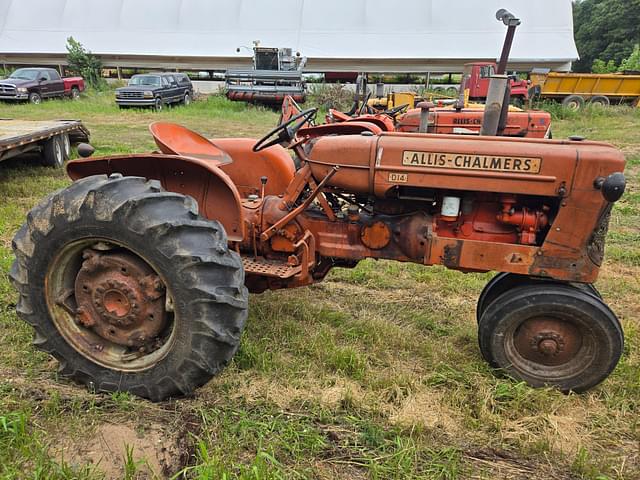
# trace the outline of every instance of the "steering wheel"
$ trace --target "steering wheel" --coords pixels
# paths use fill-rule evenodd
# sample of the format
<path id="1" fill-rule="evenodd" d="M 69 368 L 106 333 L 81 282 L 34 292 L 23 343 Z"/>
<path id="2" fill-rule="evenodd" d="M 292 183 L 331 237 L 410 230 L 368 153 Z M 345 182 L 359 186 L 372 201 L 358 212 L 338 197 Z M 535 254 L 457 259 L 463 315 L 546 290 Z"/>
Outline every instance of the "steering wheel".
<path id="1" fill-rule="evenodd" d="M 285 122 L 280 124 L 255 143 L 252 149 L 256 153 L 274 145 L 289 142 L 294 138 L 297 131 L 306 123 L 312 120 L 315 116 L 319 108 L 312 108 L 303 111 L 295 115 Z M 290 126 L 299 119 L 302 119 L 293 126 Z M 276 136 L 274 139 L 269 141 L 270 138 Z"/>
<path id="2" fill-rule="evenodd" d="M 383 112 L 382 113 L 389 116 L 394 117 L 404 111 L 409 107 L 409 104 L 403 104 L 390 109 Z"/>

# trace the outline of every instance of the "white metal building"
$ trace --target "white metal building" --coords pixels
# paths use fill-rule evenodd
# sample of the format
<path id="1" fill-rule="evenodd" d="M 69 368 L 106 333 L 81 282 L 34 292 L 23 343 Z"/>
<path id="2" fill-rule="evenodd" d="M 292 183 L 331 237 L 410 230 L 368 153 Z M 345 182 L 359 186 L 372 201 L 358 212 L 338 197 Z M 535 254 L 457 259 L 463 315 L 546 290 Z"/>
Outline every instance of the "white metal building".
<path id="1" fill-rule="evenodd" d="M 172 68 L 195 70 L 210 70 L 249 65 L 251 51 L 247 49 L 235 50 L 241 46 L 251 46 L 256 39 L 264 46 L 291 47 L 308 58 L 306 71 L 416 72 L 460 70 L 465 62 L 495 59 L 499 56 L 506 28 L 494 15 L 499 8 L 506 8 L 523 20 L 513 44 L 510 68 L 524 70 L 539 66 L 565 70 L 578 56 L 573 37 L 571 0 L 0 0 L 0 62 L 11 64 L 64 64 L 66 38 L 72 36 L 102 58 L 105 66 Z"/>

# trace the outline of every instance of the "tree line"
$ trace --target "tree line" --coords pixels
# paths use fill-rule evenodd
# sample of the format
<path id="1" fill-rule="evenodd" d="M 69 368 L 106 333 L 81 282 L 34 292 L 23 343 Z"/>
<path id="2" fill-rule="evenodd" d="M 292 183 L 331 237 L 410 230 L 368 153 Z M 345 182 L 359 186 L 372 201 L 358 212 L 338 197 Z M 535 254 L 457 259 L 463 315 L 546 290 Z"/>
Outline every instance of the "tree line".
<path id="1" fill-rule="evenodd" d="M 573 70 L 577 72 L 590 72 L 603 73 L 621 71 L 640 71 L 640 0 L 576 0 L 573 5 L 574 33 L 576 43 L 580 57 L 573 65 Z"/>

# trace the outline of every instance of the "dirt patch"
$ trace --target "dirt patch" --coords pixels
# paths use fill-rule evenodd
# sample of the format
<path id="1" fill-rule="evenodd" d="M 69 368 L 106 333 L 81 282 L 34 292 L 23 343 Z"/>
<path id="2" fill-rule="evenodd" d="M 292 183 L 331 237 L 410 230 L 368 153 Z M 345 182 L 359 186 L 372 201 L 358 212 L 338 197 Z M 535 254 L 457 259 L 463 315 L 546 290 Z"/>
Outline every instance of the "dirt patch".
<path id="1" fill-rule="evenodd" d="M 364 392 L 358 383 L 339 377 L 332 379 L 328 387 L 326 382 L 319 383 L 317 379 L 309 376 L 298 386 L 268 378 L 258 377 L 250 373 L 246 373 L 237 375 L 233 398 L 250 403 L 265 401 L 272 403 L 284 410 L 290 409 L 302 403 L 310 401 L 317 401 L 324 406 L 332 408 L 337 407 L 347 401 L 354 401 L 360 403 L 364 400 Z M 216 382 L 215 378 L 212 384 Z"/>
<path id="2" fill-rule="evenodd" d="M 539 478 L 559 480 L 567 480 L 577 478 L 569 472 L 560 471 L 551 464 L 546 464 L 534 463 L 504 451 L 488 448 L 466 453 L 464 455 L 465 460 L 473 466 L 474 473 L 467 478 L 474 479 L 498 478 L 505 480 L 528 480 L 532 478 Z"/>
<path id="3" fill-rule="evenodd" d="M 155 425 L 137 428 L 130 424 L 101 424 L 86 437 L 64 442 L 59 454 L 66 462 L 77 465 L 91 464 L 104 473 L 106 479 L 119 479 L 124 477 L 127 448 L 132 450 L 132 457 L 138 471 L 137 478 L 164 478 L 180 470 L 184 465 L 184 446 L 181 441 L 180 435 L 169 432 Z"/>
<path id="4" fill-rule="evenodd" d="M 576 455 L 581 447 L 590 442 L 589 434 L 582 427 L 584 420 L 582 413 L 578 411 L 576 414 L 564 415 L 548 415 L 549 426 L 547 435 L 552 442 L 554 448 L 565 454 Z"/>
<path id="5" fill-rule="evenodd" d="M 441 429 L 449 434 L 454 435 L 460 431 L 460 423 L 455 413 L 451 411 L 446 407 L 446 403 L 440 394 L 430 391 L 420 391 L 410 395 L 395 409 L 390 414 L 389 420 L 395 424 L 407 427 L 411 427 L 419 425 L 431 429 Z"/>

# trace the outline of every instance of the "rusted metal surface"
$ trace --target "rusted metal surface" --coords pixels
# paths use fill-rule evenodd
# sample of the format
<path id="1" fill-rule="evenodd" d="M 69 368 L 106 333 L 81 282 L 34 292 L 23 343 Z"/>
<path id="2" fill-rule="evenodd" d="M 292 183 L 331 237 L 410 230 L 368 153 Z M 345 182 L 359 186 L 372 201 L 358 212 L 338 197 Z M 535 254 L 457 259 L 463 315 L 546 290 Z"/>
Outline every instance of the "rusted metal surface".
<path id="1" fill-rule="evenodd" d="M 299 134 L 304 137 L 310 138 L 319 137 L 330 135 L 352 135 L 361 134 L 364 132 L 370 133 L 372 135 L 378 135 L 383 131 L 380 126 L 370 121 L 364 120 L 362 121 L 352 121 L 333 124 L 324 124 L 300 129 Z"/>
<path id="2" fill-rule="evenodd" d="M 277 261 L 271 261 L 261 258 L 243 257 L 243 266 L 247 275 L 255 275 L 273 277 L 284 279 L 288 279 L 300 273 L 302 267 L 298 265 L 290 265 Z"/>
<path id="3" fill-rule="evenodd" d="M 159 180 L 164 189 L 193 197 L 198 204 L 200 213 L 207 218 L 214 218 L 224 226 L 228 238 L 233 241 L 241 241 L 245 237 L 244 224 L 244 216 L 239 191 L 230 177 L 213 163 L 203 159 L 161 154 L 130 154 L 99 158 L 87 158 L 75 160 L 67 163 L 67 173 L 73 180 L 90 175 L 120 173 L 126 176 L 139 176 Z M 247 154 L 248 159 L 254 158 Z"/>
<path id="4" fill-rule="evenodd" d="M 254 153 L 251 139 L 211 140 L 212 144 L 226 153 L 233 161 L 219 167 L 198 158 L 173 155 L 139 155 L 70 161 L 69 172 L 73 178 L 100 172 L 147 176 L 160 179 L 166 189 L 194 196 L 204 217 L 222 221 L 234 249 L 247 257 L 247 283 L 253 291 L 306 285 L 319 280 L 338 262 L 351 266 L 363 258 L 382 258 L 441 265 L 465 271 L 502 271 L 569 281 L 594 282 L 600 266 L 590 258 L 587 246 L 603 227 L 602 212 L 607 203 L 595 180 L 624 170 L 624 157 L 610 145 L 598 142 L 478 137 L 386 132 L 374 123 L 363 121 L 346 122 L 301 128 L 292 145 L 301 167 L 295 172 L 291 159 L 280 146 Z M 445 196 L 460 207 L 446 213 L 442 207 Z"/>
<path id="5" fill-rule="evenodd" d="M 446 108 L 434 108 L 429 112 L 428 133 L 449 134 L 479 134 L 483 116 L 483 110 L 472 108 L 465 108 L 458 110 Z M 531 110 L 519 112 L 514 110 L 508 113 L 506 125 L 501 136 L 536 138 L 544 138 L 549 134 L 551 122 L 551 115 L 547 112 Z M 420 119 L 420 109 L 412 109 L 397 118 L 395 130 L 405 132 L 418 132 Z"/>
<path id="6" fill-rule="evenodd" d="M 567 363 L 577 355 L 583 345 L 583 337 L 579 328 L 564 320 L 545 317 L 535 317 L 527 320 L 520 325 L 514 333 L 513 343 L 518 354 L 525 360 L 548 366 L 555 366 Z"/>
<path id="7" fill-rule="evenodd" d="M 267 182 L 264 187 L 264 195 L 279 195 L 285 190 L 294 177 L 295 173 L 295 165 L 287 150 L 278 145 L 266 149 L 259 152 L 253 152 L 251 148 L 256 139 L 238 138 L 215 139 L 215 145 L 224 150 L 234 161 L 219 167 L 232 179 L 242 198 L 245 198 L 252 194 L 260 194 L 262 190 L 261 178 L 266 176 Z"/>
<path id="8" fill-rule="evenodd" d="M 100 252 L 93 249 L 86 249 L 83 253 L 83 262 L 75 281 L 76 321 L 83 326 L 91 329 L 106 340 L 123 346 L 143 348 L 155 339 L 166 325 L 165 298 L 165 287 L 156 273 L 139 258 L 129 253 Z"/>
<path id="9" fill-rule="evenodd" d="M 610 204 L 605 207 L 593 232 L 587 246 L 587 250 L 589 258 L 596 266 L 601 266 L 604 256 L 606 235 L 608 230 L 612 207 L 612 205 Z"/>
<path id="10" fill-rule="evenodd" d="M 148 127 L 157 145 L 161 152 L 170 155 L 177 155 L 197 158 L 209 161 L 218 166 L 232 162 L 232 158 L 223 150 L 218 147 L 210 141 L 197 133 L 177 124 L 166 122 L 155 122 Z"/>
<path id="11" fill-rule="evenodd" d="M 413 108 L 404 113 L 392 116 L 384 113 L 368 114 L 357 114 L 345 113 L 335 109 L 329 109 L 326 118 L 326 124 L 345 123 L 355 123 L 358 127 L 351 126 L 340 129 L 333 128 L 320 125 L 310 130 L 306 130 L 314 125 L 306 125 L 299 135 L 306 136 L 335 133 L 342 134 L 354 134 L 369 130 L 376 134 L 380 131 L 387 132 L 397 131 L 403 132 L 476 135 L 480 133 L 484 111 L 478 108 L 464 108 L 436 107 L 431 104 L 427 112 L 422 112 L 422 108 Z M 528 111 L 509 111 L 500 135 L 514 137 L 545 138 L 550 134 L 551 116 L 548 112 L 532 110 Z M 282 102 L 281 122 L 288 120 L 301 112 L 300 108 L 294 100 L 288 97 Z M 423 131 L 419 128 L 423 113 L 427 113 Z M 368 123 L 374 125 L 379 129 L 367 129 L 363 124 Z"/>
<path id="12" fill-rule="evenodd" d="M 515 33 L 516 28 L 521 24 L 521 21 L 508 11 L 504 9 L 501 9 L 496 12 L 496 18 L 507 26 L 507 31 L 497 70 L 497 74 L 504 74 L 506 71 L 507 64 Z"/>
<path id="13" fill-rule="evenodd" d="M 391 232 L 387 224 L 381 221 L 377 221 L 370 225 L 366 225 L 362 227 L 360 235 L 362 243 L 368 248 L 375 250 L 381 249 L 387 246 L 391 239 Z"/>

